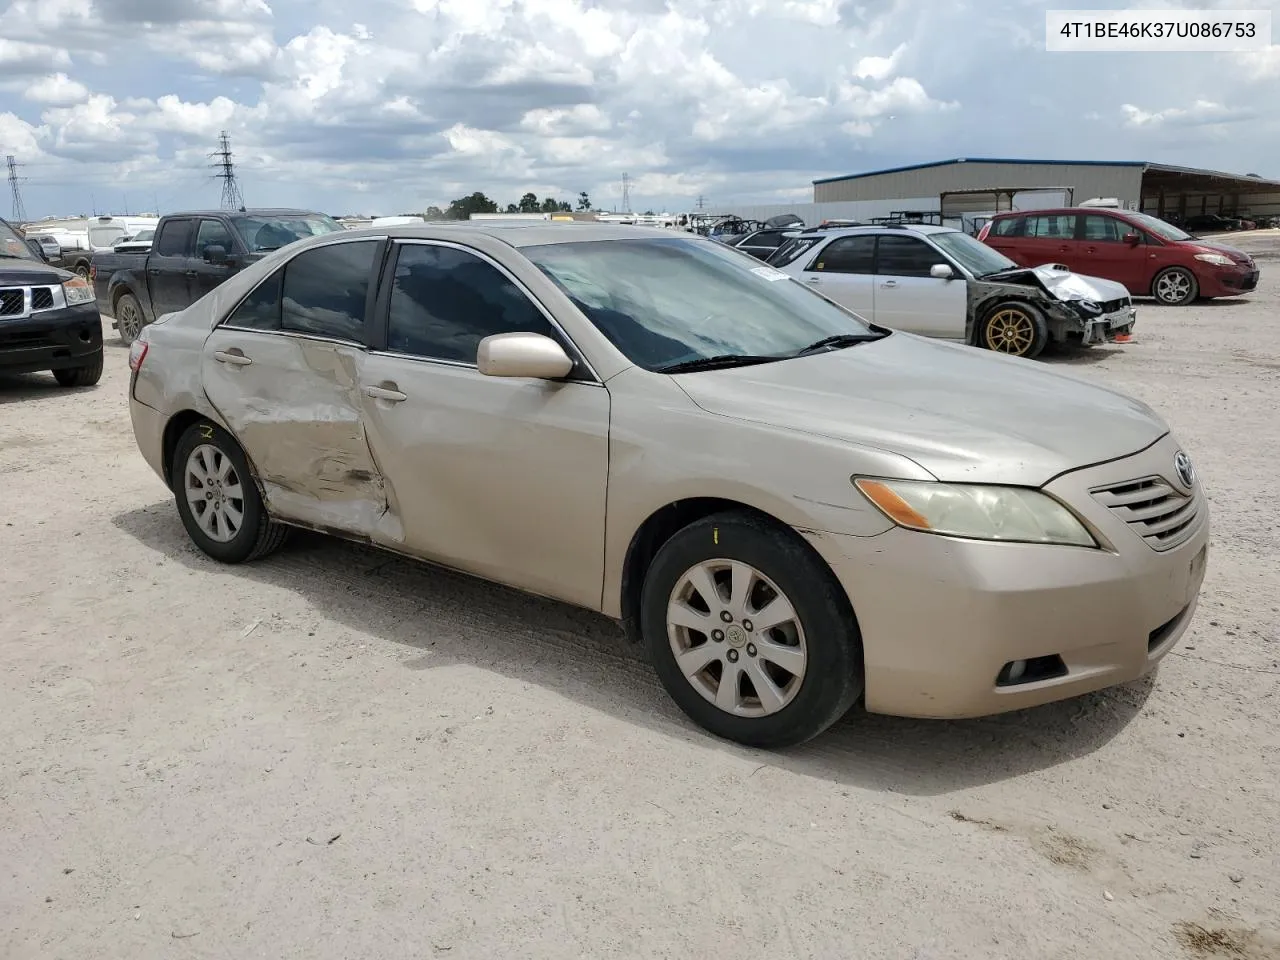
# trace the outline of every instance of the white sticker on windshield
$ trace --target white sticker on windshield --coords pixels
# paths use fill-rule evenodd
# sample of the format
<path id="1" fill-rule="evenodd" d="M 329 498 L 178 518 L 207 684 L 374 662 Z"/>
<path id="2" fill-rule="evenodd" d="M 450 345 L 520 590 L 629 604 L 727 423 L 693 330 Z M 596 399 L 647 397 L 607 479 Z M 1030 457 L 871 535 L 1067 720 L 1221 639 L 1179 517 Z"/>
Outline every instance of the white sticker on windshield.
<path id="1" fill-rule="evenodd" d="M 773 282 L 790 279 L 789 275 L 766 266 L 752 268 L 751 272 L 768 281 Z"/>

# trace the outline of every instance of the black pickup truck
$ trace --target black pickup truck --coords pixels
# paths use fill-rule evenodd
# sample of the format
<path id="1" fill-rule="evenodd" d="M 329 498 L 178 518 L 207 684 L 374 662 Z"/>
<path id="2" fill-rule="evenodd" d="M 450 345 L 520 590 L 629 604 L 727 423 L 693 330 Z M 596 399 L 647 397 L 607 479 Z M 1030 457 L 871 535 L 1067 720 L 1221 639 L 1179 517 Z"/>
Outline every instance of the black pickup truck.
<path id="1" fill-rule="evenodd" d="M 98 307 L 102 314 L 114 318 L 113 325 L 126 345 L 131 344 L 143 327 L 160 316 L 185 309 L 234 274 L 274 250 L 305 237 L 343 230 L 340 223 L 324 214 L 292 209 L 252 209 L 236 211 L 199 211 L 170 214 L 161 218 L 149 253 L 94 253 L 90 270 Z"/>
<path id="2" fill-rule="evenodd" d="M 0 219 L 0 372 L 19 373 L 50 370 L 61 386 L 91 387 L 100 380 L 103 370 L 102 324 L 90 285 L 81 277 L 46 263 L 38 241 L 24 239 L 6 222 Z"/>

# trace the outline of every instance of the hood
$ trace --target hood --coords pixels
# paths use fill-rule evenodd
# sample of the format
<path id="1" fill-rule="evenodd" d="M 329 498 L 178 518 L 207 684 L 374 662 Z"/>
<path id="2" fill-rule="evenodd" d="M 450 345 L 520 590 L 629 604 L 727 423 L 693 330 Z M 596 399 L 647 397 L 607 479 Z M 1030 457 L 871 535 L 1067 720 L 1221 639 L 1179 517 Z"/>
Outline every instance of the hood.
<path id="1" fill-rule="evenodd" d="M 697 405 L 713 414 L 846 441 L 907 456 L 942 481 L 1042 485 L 1063 472 L 1136 453 L 1165 435 L 1169 429 L 1155 412 L 1138 400 L 1057 372 L 1039 362 L 1019 359 L 897 332 L 883 340 L 803 358 L 730 369 L 677 375 L 673 377 Z"/>
<path id="2" fill-rule="evenodd" d="M 1087 299 L 1102 303 L 1130 297 L 1129 291 L 1123 284 L 1110 280 L 1074 273 L 1058 265 L 1041 265 L 1032 271 L 1050 294 L 1062 301 L 1082 300 Z"/>
<path id="3" fill-rule="evenodd" d="M 1182 245 L 1193 245 L 1209 252 L 1219 253 L 1228 256 L 1236 263 L 1253 266 L 1254 262 L 1252 256 L 1242 250 L 1219 243 L 1196 239 L 1192 241 L 1182 241 Z"/>
<path id="4" fill-rule="evenodd" d="M 48 285 L 59 284 L 74 277 L 74 273 L 34 260 L 23 260 L 0 258 L 0 286 L 19 285 Z"/>

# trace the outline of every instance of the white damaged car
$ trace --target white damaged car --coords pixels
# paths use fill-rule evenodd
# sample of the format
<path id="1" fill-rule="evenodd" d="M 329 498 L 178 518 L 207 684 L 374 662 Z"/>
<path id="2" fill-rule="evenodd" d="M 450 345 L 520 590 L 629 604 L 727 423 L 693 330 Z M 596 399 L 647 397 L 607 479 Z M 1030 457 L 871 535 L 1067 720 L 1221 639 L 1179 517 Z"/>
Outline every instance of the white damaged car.
<path id="1" fill-rule="evenodd" d="M 1088 345 L 1127 339 L 1137 320 L 1128 289 L 1113 281 L 1076 274 L 1056 263 L 1026 269 L 962 231 L 942 226 L 898 224 L 834 229 L 814 229 L 795 233 L 768 261 L 773 268 L 816 289 L 827 297 L 879 326 L 978 346 L 1019 357 L 1035 358 L 1049 343 Z"/>

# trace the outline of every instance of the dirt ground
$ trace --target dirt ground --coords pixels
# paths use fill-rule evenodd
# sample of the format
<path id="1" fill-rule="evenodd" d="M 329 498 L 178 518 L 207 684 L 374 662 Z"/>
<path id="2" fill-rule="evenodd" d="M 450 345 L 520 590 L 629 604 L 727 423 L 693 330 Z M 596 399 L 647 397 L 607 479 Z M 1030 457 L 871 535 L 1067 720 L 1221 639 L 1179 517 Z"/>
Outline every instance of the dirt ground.
<path id="1" fill-rule="evenodd" d="M 1022 714 L 955 724 L 852 715 L 816 742 L 778 755 L 738 748 L 706 737 L 673 708 L 643 659 L 601 618 L 367 550 L 307 535 L 264 563 L 221 568 L 190 546 L 167 492 L 135 451 L 125 403 L 126 352 L 113 338 L 99 388 L 65 392 L 46 376 L 0 379 L 0 958 L 11 960 L 110 958 L 716 958 L 747 956 L 924 960 L 1062 958 L 1280 958 L 1280 510 L 1280 231 L 1233 239 L 1262 257 L 1263 287 L 1251 298 L 1173 310 L 1142 303 L 1135 342 L 1046 360 L 1138 395 L 1164 412 L 1195 460 L 1212 502 L 1214 532 L 1203 602 L 1193 627 L 1153 681 Z"/>

